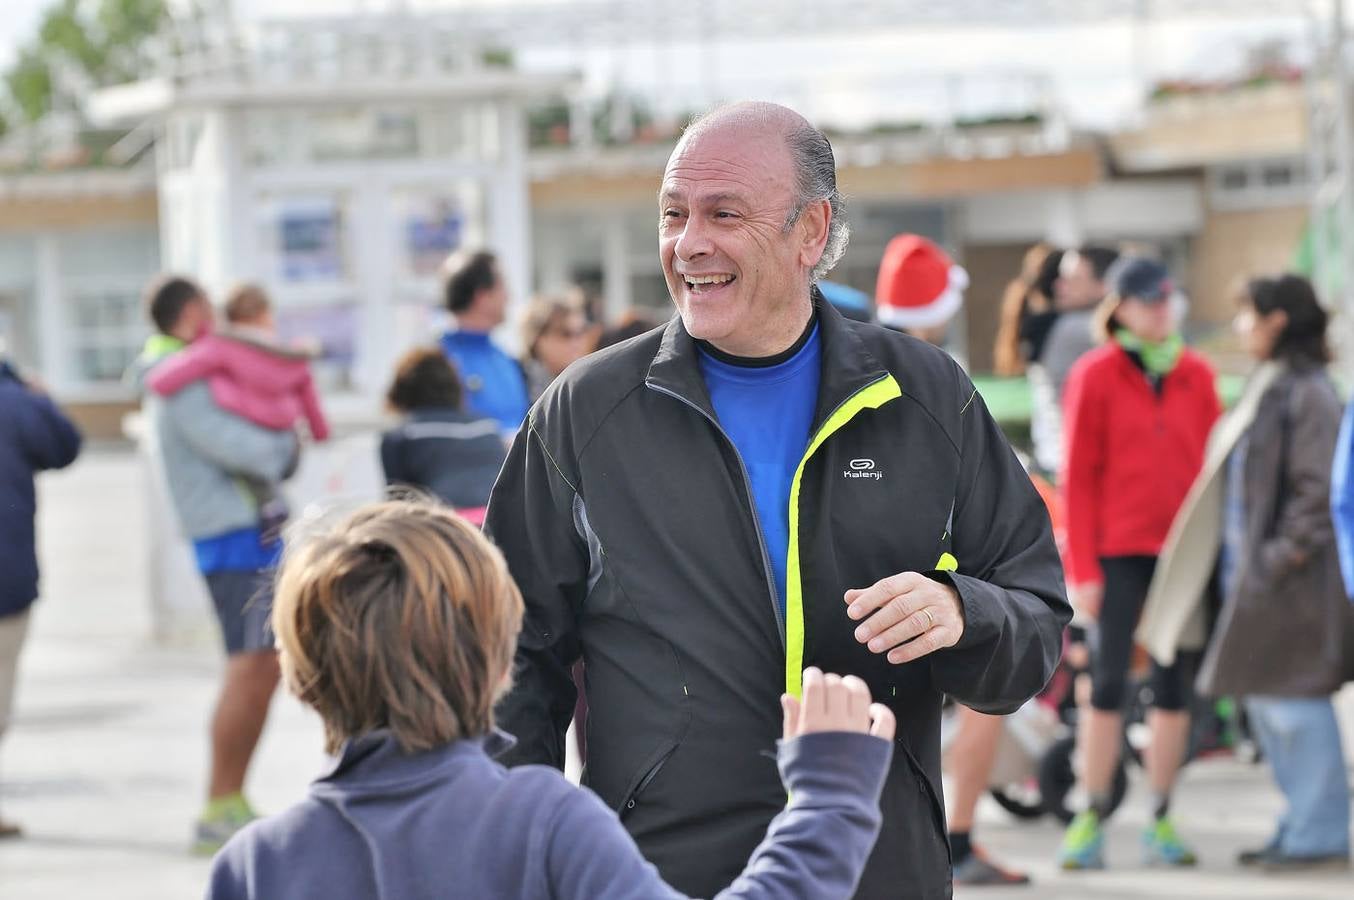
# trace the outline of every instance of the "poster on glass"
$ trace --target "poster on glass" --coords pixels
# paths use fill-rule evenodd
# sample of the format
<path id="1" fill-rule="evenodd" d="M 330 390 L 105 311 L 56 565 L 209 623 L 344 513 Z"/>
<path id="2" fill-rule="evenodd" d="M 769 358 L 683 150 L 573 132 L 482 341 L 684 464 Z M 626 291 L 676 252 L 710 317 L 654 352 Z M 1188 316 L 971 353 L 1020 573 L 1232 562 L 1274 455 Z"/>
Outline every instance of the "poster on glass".
<path id="1" fill-rule="evenodd" d="M 473 189 L 467 188 L 453 193 L 426 191 L 404 191 L 397 199 L 397 207 L 400 211 L 399 224 L 407 274 L 418 279 L 434 277 L 449 254 L 463 247 L 477 245 L 482 239 L 482 230 L 479 226 L 477 210 L 477 195 Z"/>
<path id="2" fill-rule="evenodd" d="M 353 386 L 353 370 L 356 358 L 356 342 L 358 311 L 353 302 L 281 306 L 277 312 L 277 324 L 279 336 L 284 343 L 312 354 L 314 358 L 313 368 L 318 385 L 324 390 L 348 390 Z"/>
<path id="3" fill-rule="evenodd" d="M 341 202 L 335 196 L 284 198 L 274 204 L 274 231 L 272 244 L 277 256 L 278 274 L 285 283 L 337 281 L 345 278 L 344 227 Z"/>

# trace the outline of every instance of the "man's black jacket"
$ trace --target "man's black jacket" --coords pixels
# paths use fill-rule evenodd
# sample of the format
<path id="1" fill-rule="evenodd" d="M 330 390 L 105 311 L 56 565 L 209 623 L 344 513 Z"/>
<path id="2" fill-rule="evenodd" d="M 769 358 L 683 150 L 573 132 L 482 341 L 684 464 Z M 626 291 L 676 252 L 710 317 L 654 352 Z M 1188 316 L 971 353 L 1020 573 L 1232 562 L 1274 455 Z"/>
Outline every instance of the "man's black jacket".
<path id="1" fill-rule="evenodd" d="M 569 666 L 583 656 L 589 707 L 585 782 L 618 812 L 643 851 L 670 883 L 691 896 L 710 896 L 734 879 L 786 800 L 773 759 L 782 721 L 777 697 L 797 687 L 802 666 L 861 676 L 899 719 L 895 758 L 883 798 L 884 826 L 857 896 L 942 898 L 950 893 L 950 862 L 940 784 L 939 721 L 942 693 L 985 712 L 1010 713 L 1043 687 L 1059 658 L 1062 628 L 1071 616 L 1046 509 L 967 376 L 946 354 L 920 341 L 868 324 L 847 321 L 817 297 L 823 367 L 811 440 L 792 487 L 786 614 L 782 613 L 742 462 L 719 426 L 698 367 L 697 348 L 679 321 L 586 358 L 566 371 L 536 404 L 512 448 L 492 495 L 487 524 L 522 591 L 528 611 L 518 646 L 515 687 L 499 708 L 500 724 L 520 741 L 509 763 L 564 764 L 563 736 L 576 702 Z M 908 570 L 952 583 L 961 596 L 967 626 L 959 645 L 900 667 L 856 643 L 842 594 Z"/>

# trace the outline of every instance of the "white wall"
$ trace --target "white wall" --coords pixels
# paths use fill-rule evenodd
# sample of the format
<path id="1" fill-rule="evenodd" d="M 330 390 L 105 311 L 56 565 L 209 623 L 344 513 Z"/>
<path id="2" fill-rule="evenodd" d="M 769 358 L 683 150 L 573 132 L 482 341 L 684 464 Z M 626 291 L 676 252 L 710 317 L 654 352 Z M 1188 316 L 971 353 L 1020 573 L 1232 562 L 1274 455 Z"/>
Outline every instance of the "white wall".
<path id="1" fill-rule="evenodd" d="M 1066 245 L 1089 240 L 1144 239 L 1192 234 L 1202 228 L 1204 216 L 1203 191 L 1197 179 L 1181 178 L 1107 182 L 1081 191 L 1055 190 L 1008 192 L 967 198 L 959 203 L 963 240 L 972 243 L 1019 243 L 1048 239 Z"/>

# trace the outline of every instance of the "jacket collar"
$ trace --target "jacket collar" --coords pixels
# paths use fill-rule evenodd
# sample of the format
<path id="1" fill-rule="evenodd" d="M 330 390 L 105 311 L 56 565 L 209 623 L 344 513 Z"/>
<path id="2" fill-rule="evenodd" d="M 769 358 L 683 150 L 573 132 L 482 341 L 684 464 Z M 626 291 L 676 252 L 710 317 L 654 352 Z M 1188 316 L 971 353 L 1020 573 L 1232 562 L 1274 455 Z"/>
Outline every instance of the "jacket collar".
<path id="1" fill-rule="evenodd" d="M 1231 410 L 1225 413 L 1210 433 L 1206 447 L 1205 461 L 1198 480 L 1220 477 L 1226 462 L 1232 451 L 1254 422 L 1264 397 L 1272 386 L 1284 376 L 1286 369 L 1281 363 L 1267 362 L 1260 365 L 1247 379 L 1241 396 Z"/>
<path id="2" fill-rule="evenodd" d="M 453 407 L 426 407 L 409 411 L 407 418 L 411 422 L 446 422 L 459 423 L 475 421 L 486 417 Z"/>
<path id="3" fill-rule="evenodd" d="M 860 337 L 857 328 L 866 327 L 847 321 L 823 296 L 816 284 L 812 289 L 812 299 L 818 316 L 822 361 L 822 369 L 813 427 L 815 432 L 834 410 L 853 394 L 887 374 Z M 698 362 L 699 351 L 678 314 L 669 322 L 647 374 L 646 385 L 675 394 L 694 404 L 712 418 L 716 418 Z"/>
<path id="4" fill-rule="evenodd" d="M 313 784 L 314 788 L 321 791 L 341 785 L 345 789 L 363 789 L 421 780 L 451 765 L 477 757 L 496 758 L 515 744 L 514 737 L 496 729 L 488 734 L 457 741 L 425 751 L 405 754 L 389 730 L 381 729 L 345 742 L 326 769 Z"/>

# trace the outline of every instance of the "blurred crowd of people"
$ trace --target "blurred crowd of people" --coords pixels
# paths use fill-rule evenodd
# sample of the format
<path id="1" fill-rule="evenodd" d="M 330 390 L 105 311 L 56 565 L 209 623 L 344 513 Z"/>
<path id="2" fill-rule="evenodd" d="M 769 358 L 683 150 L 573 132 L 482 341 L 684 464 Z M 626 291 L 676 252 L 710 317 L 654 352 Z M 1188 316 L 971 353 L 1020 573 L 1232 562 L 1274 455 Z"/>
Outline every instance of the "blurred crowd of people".
<path id="1" fill-rule="evenodd" d="M 1077 715 L 1078 776 L 1088 799 L 1069 824 L 1057 857 L 1063 869 L 1101 869 L 1139 646 L 1147 652 L 1151 740 L 1145 751 L 1151 814 L 1141 847 L 1146 865 L 1192 866 L 1198 856 L 1173 823 L 1172 794 L 1189 751 L 1196 697 L 1235 697 L 1287 803 L 1267 842 L 1239 853 L 1239 863 L 1278 872 L 1349 864 L 1350 795 L 1332 696 L 1354 673 L 1354 425 L 1328 372 L 1327 314 L 1307 280 L 1292 274 L 1251 279 L 1237 295 L 1236 335 L 1254 364 L 1238 403 L 1224 412 L 1213 365 L 1181 336 L 1188 303 L 1161 261 L 1103 246 L 1031 248 L 1002 300 L 995 359 L 998 374 L 1027 378 L 1032 396 L 1031 453 L 1022 472 L 965 374 L 942 354 L 970 278 L 941 246 L 917 234 L 898 235 L 886 247 L 872 296 L 820 278 L 846 245 L 828 141 L 785 109 L 732 112 L 684 138 L 665 177 L 661 256 L 680 317 L 666 324 L 641 310 L 601 323 L 578 291 L 533 298 L 520 318 L 520 356 L 499 344 L 511 292 L 493 252 L 457 252 L 441 273 L 448 330 L 399 359 L 384 398 L 396 421 L 380 435 L 380 462 L 389 486 L 448 506 L 458 517 L 391 506 L 351 518 L 316 555 L 285 566 L 278 613 L 256 599 L 272 592 L 289 514 L 282 485 L 296 470 L 303 443 L 331 437 L 303 348 L 279 340 L 266 292 L 244 284 L 215 305 L 192 278 L 166 275 L 148 288 L 145 308 L 154 330 L 130 375 L 142 393 L 154 456 L 217 613 L 227 660 L 212 720 L 206 803 L 195 825 L 195 850 L 214 854 L 255 817 L 244 784 L 281 673 L 270 626 L 285 620 L 290 686 L 324 716 L 331 751 L 365 735 L 363 715 L 383 716 L 401 750 L 453 741 L 458 726 L 413 725 L 394 707 L 363 713 L 356 698 L 369 689 L 421 709 L 400 678 L 474 682 L 484 725 L 505 681 L 510 641 L 448 648 L 365 612 L 381 577 L 403 585 L 404 616 L 469 616 L 462 624 L 515 637 L 523 607 L 447 612 L 437 590 L 479 591 L 490 600 L 524 588 L 526 622 L 505 718 L 521 727 L 517 760 L 558 762 L 558 737 L 572 716 L 582 745 L 589 734 L 583 643 L 596 639 L 610 697 L 653 688 L 614 660 L 629 652 L 666 660 L 666 643 L 617 648 L 630 598 L 612 585 L 612 617 L 579 611 L 617 564 L 638 573 L 682 563 L 683 540 L 715 539 L 717 524 L 686 514 L 670 492 L 656 494 L 657 511 L 637 518 L 616 508 L 637 503 L 627 459 L 617 454 L 596 478 L 614 479 L 616 496 L 586 504 L 577 483 L 596 420 L 631 423 L 612 443 L 643 437 L 659 453 L 726 453 L 739 459 L 748 509 L 716 551 L 753 537 L 764 558 L 727 562 L 757 590 L 769 585 L 786 658 L 786 738 L 825 728 L 798 728 L 800 688 L 847 704 L 890 684 L 889 714 L 856 715 L 849 730 L 892 737 L 892 715 L 922 731 L 888 779 L 909 789 L 893 804 L 937 801 L 939 693 L 964 701 L 945 758 L 950 800 L 919 897 L 942 883 L 1026 885 L 1028 877 L 991 859 L 974 840 L 975 810 L 990 781 L 1007 714 L 1048 680 L 1066 615 L 1049 521 L 1037 515 L 1041 496 L 1052 517 L 1090 684 Z M 858 441 L 875 432 L 928 458 L 918 462 L 964 487 L 934 500 L 949 511 L 935 564 L 869 584 L 834 570 L 848 559 L 834 536 L 801 550 L 799 505 L 806 479 L 820 478 L 804 508 L 830 503 L 835 485 L 893 478 L 885 448 Z M 36 383 L 0 368 L 0 532 L 25 562 L 0 572 L 0 730 L 4 728 L 29 607 L 37 595 L 32 475 L 73 461 L 81 438 Z M 870 689 L 804 671 L 807 577 L 844 589 L 857 643 L 832 652 L 876 678 Z M 749 798 L 747 820 L 718 871 L 671 844 L 674 825 L 652 811 L 626 820 L 645 854 L 698 888 L 729 882 L 771 819 Z M 604 751 L 588 752 L 595 787 L 631 811 L 676 749 L 626 743 L 624 753 L 646 763 L 635 779 L 609 771 L 630 728 L 647 740 L 710 723 L 623 720 L 613 711 Z M 701 175 L 685 172 L 681 152 L 749 153 L 750 198 L 725 189 L 708 226 L 696 220 Z M 755 172 L 790 164 L 823 177 L 821 194 L 774 209 L 776 243 L 739 243 L 791 177 L 763 186 Z M 897 810 L 853 830 L 854 869 L 830 877 L 882 885 L 897 864 L 877 855 L 865 869 L 871 829 L 902 841 Z M 342 636 L 370 628 L 381 659 L 372 683 L 350 684 L 324 666 L 368 665 L 360 645 L 314 634 L 331 617 Z M 269 850 L 239 847 L 217 870 L 217 896 L 256 896 L 232 879 Z M 804 280 L 803 309 L 779 308 L 770 278 L 782 269 Z M 453 548 L 459 561 L 434 576 L 417 568 L 422 539 Z M 597 515 L 634 525 L 615 561 L 602 548 Z M 857 442 L 837 466 L 811 467 L 816 449 L 843 433 Z M 941 652 L 924 687 L 894 676 L 894 667 Z M 907 385 L 863 367 L 876 356 L 918 367 Z M 424 670 L 423 651 L 479 661 L 480 669 Z M 655 879 L 620 839 L 608 852 L 637 879 Z M 695 413 L 710 422 L 722 448 L 693 441 Z M 777 817 L 767 840 L 815 830 Z M 680 576 L 718 596 L 724 573 Z M 817 409 L 819 389 L 843 391 L 835 408 Z M 463 523 L 487 527 L 505 558 Z M 852 420 L 906 396 L 889 414 Z M 868 495 L 836 500 L 871 509 Z"/>
<path id="2" fill-rule="evenodd" d="M 1058 859 L 1068 869 L 1103 868 L 1104 821 L 1113 809 L 1113 775 L 1119 764 L 1135 643 L 1148 651 L 1151 738 L 1146 754 L 1153 823 L 1143 837 L 1143 855 L 1149 864 L 1194 865 L 1197 855 L 1176 830 L 1170 815 L 1172 789 L 1188 753 L 1194 696 L 1234 698 L 1288 805 L 1266 843 L 1239 852 L 1238 863 L 1276 871 L 1348 864 L 1350 803 L 1342 743 L 1330 696 L 1354 676 L 1354 594 L 1341 580 L 1341 556 L 1349 576 L 1351 417 L 1342 432 L 1339 393 L 1329 373 L 1328 315 L 1307 279 L 1291 274 L 1253 278 L 1237 292 L 1234 331 L 1253 365 L 1240 400 L 1224 415 L 1213 366 L 1180 336 L 1187 303 L 1162 264 L 1096 245 L 1068 250 L 1040 244 L 1027 253 L 1023 270 L 1006 291 L 994 359 L 1001 374 L 1028 377 L 1033 398 L 1032 467 L 1058 481 L 1069 597 L 1092 634 L 1089 698 L 1079 720 L 1080 776 L 1090 804 L 1070 824 Z"/>

